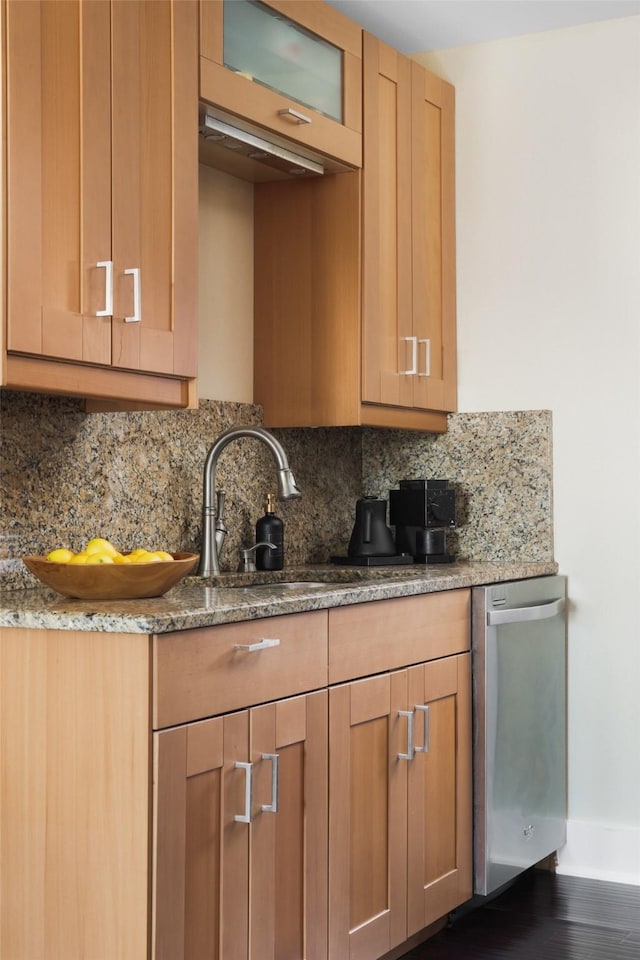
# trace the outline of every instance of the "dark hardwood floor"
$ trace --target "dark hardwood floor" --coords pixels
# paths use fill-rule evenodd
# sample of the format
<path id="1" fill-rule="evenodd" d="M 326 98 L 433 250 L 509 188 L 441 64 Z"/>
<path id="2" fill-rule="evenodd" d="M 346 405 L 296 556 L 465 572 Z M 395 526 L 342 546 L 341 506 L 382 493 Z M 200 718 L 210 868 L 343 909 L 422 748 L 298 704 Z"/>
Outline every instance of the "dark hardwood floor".
<path id="1" fill-rule="evenodd" d="M 460 916 L 428 942 L 406 954 L 403 960 L 531 960 L 640 960 L 640 886 L 610 883 L 557 875 L 534 869 L 496 898 Z"/>

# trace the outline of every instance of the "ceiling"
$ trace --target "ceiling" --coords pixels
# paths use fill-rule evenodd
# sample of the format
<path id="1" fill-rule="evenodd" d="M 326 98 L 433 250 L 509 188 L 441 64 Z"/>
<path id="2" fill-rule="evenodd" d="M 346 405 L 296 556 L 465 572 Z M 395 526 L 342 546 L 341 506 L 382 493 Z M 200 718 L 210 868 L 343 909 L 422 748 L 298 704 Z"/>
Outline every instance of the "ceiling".
<path id="1" fill-rule="evenodd" d="M 330 4 L 363 26 L 366 30 L 405 54 L 409 54 L 516 36 L 599 21 L 640 14 L 640 0 L 326 0 Z"/>

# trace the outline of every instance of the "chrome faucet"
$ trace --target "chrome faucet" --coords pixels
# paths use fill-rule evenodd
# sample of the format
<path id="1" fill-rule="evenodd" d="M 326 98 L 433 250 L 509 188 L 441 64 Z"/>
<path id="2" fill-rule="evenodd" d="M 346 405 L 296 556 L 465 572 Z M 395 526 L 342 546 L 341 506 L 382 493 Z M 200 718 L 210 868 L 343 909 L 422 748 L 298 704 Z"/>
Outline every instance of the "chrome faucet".
<path id="1" fill-rule="evenodd" d="M 221 452 L 232 440 L 245 437 L 258 439 L 265 443 L 275 457 L 278 474 L 278 500 L 287 500 L 300 497 L 301 493 L 297 486 L 284 450 L 278 440 L 264 428 L 257 426 L 234 426 L 221 433 L 211 446 L 205 458 L 203 484 L 202 541 L 199 565 L 197 571 L 197 576 L 206 577 L 220 574 L 219 560 L 227 529 L 222 516 L 224 508 L 224 491 L 216 491 L 216 465 Z"/>

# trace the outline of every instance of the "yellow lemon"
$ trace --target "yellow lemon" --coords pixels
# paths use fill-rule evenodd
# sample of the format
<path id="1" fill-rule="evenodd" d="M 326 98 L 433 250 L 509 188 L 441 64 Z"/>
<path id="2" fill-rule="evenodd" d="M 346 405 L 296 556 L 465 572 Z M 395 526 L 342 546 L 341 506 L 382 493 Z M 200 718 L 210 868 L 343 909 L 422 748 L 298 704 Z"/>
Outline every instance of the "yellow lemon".
<path id="1" fill-rule="evenodd" d="M 103 538 L 92 538 L 87 544 L 85 548 L 85 552 L 90 555 L 99 553 L 102 554 L 107 554 L 112 556 L 117 552 L 114 546 L 107 540 Z"/>
<path id="2" fill-rule="evenodd" d="M 156 550 L 158 551 L 153 551 L 153 555 L 162 561 L 173 561 L 173 556 L 169 553 L 165 551 L 161 550 Z"/>
<path id="3" fill-rule="evenodd" d="M 126 562 L 123 555 L 120 552 L 116 551 L 113 555 L 113 562 L 117 564 L 121 564 L 125 562 Z"/>
<path id="4" fill-rule="evenodd" d="M 160 562 L 160 558 L 152 552 L 148 551 L 140 551 L 134 555 L 133 553 L 131 563 L 141 563 Z"/>
<path id="5" fill-rule="evenodd" d="M 74 564 L 86 564 L 88 559 L 88 555 L 84 552 L 80 552 L 73 555 L 67 563 Z"/>
<path id="6" fill-rule="evenodd" d="M 46 557 L 47 561 L 62 563 L 69 563 L 74 555 L 72 551 L 66 548 L 57 548 L 50 552 Z"/>
<path id="7" fill-rule="evenodd" d="M 86 560 L 86 564 L 113 564 L 114 562 L 113 557 L 109 554 L 104 552 L 100 553 L 95 551 L 94 553 L 88 554 Z"/>

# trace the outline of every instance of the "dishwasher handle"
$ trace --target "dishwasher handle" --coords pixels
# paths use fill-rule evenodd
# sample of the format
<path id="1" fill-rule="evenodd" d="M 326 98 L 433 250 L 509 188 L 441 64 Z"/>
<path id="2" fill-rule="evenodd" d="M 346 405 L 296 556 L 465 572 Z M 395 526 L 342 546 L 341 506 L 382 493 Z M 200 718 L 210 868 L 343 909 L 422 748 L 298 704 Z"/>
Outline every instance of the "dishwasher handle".
<path id="1" fill-rule="evenodd" d="M 536 606 L 508 609 L 487 611 L 487 625 L 492 626 L 531 621 L 536 621 L 550 619 L 562 613 L 565 607 L 565 598 L 559 598 L 548 603 Z"/>

